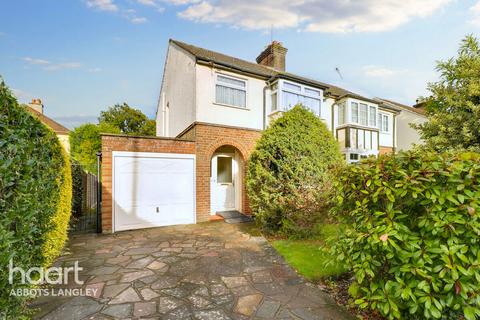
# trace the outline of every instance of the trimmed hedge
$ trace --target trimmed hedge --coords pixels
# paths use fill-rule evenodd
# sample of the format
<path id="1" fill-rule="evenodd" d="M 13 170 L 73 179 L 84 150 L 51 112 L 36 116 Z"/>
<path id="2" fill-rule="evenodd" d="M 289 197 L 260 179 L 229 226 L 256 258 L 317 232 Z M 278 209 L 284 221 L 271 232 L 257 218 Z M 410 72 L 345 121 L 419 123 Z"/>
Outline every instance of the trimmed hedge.
<path id="1" fill-rule="evenodd" d="M 15 318 L 24 312 L 24 298 L 10 295 L 10 290 L 25 287 L 19 283 L 19 273 L 12 286 L 9 282 L 8 263 L 12 259 L 14 265 L 26 269 L 33 267 L 49 266 L 59 254 L 67 238 L 67 230 L 71 209 L 71 172 L 68 158 L 55 134 L 21 106 L 20 107 L 2 80 L 0 84 L 0 239 L 0 307 L 7 318 Z"/>
<path id="2" fill-rule="evenodd" d="M 333 165 L 344 162 L 337 143 L 324 122 L 311 112 L 298 104 L 275 121 L 263 132 L 248 162 L 247 179 L 247 190 L 251 208 L 256 215 L 256 220 L 266 232 L 279 232 L 289 236 L 302 237 L 307 236 L 313 232 L 313 226 L 323 218 L 329 194 L 332 178 L 329 174 L 329 168 Z"/>
<path id="3" fill-rule="evenodd" d="M 417 319 L 439 318 L 460 320 L 462 313 L 467 320 L 476 319 L 480 314 L 480 155 L 468 153 L 458 154 L 442 154 L 412 151 L 394 156 L 384 156 L 352 165 L 339 174 L 337 204 L 333 213 L 346 226 L 346 232 L 332 243 L 332 254 L 351 267 L 355 275 L 357 291 L 356 302 L 360 307 L 375 309 L 388 318 Z"/>

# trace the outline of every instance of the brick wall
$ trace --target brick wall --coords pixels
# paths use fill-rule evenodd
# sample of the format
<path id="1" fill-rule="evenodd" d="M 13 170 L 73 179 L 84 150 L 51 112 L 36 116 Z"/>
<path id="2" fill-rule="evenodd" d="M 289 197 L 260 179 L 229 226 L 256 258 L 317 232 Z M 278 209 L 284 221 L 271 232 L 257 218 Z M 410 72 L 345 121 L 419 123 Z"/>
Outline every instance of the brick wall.
<path id="1" fill-rule="evenodd" d="M 394 151 L 392 147 L 388 147 L 380 146 L 379 149 L 379 153 L 380 155 L 389 153 L 393 153 Z"/>
<path id="2" fill-rule="evenodd" d="M 239 152 L 243 159 L 243 177 L 245 177 L 247 161 L 256 143 L 262 133 L 258 130 L 214 125 L 201 123 L 197 123 L 193 128 L 185 133 L 190 135 L 193 130 L 196 143 L 196 176 L 197 199 L 196 205 L 197 217 L 197 222 L 206 221 L 210 218 L 210 187 L 211 165 L 211 160 L 214 153 L 219 147 L 227 145 L 235 147 Z M 243 213 L 251 213 L 246 193 L 245 182 L 243 178 L 242 185 L 242 201 Z"/>
<path id="3" fill-rule="evenodd" d="M 113 135 L 102 135 L 102 175 L 101 179 L 102 183 L 102 208 L 101 212 L 102 220 L 102 232 L 107 233 L 112 232 L 112 151 L 145 152 L 176 153 L 185 154 L 195 154 L 195 143 L 191 141 L 164 138 L 150 137 L 140 137 Z"/>

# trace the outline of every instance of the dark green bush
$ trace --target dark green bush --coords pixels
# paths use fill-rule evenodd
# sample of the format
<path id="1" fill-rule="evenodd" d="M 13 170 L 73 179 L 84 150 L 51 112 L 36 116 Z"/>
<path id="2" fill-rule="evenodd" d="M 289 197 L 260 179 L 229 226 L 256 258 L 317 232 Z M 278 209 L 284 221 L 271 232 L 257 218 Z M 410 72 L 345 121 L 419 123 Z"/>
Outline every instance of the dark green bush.
<path id="1" fill-rule="evenodd" d="M 4 83 L 0 82 L 0 254 L 0 310 L 9 318 L 15 318 L 24 311 L 24 298 L 10 295 L 10 290 L 23 287 L 16 278 L 12 286 L 9 282 L 8 264 L 11 258 L 15 266 L 24 268 L 48 266 L 59 253 L 67 237 L 67 229 L 71 208 L 71 175 L 69 161 L 55 134 L 18 104 Z"/>
<path id="2" fill-rule="evenodd" d="M 247 179 L 247 191 L 251 207 L 259 224 L 268 232 L 280 232 L 290 236 L 305 236 L 312 232 L 312 228 L 324 215 L 331 179 L 328 172 L 330 166 L 343 162 L 338 145 L 332 134 L 321 120 L 310 111 L 298 105 L 273 122 L 263 133 L 256 146 L 248 162 Z"/>
<path id="3" fill-rule="evenodd" d="M 78 161 L 71 159 L 72 185 L 72 215 L 75 217 L 81 216 L 83 209 L 84 187 L 83 183 L 84 171 L 82 167 Z"/>
<path id="4" fill-rule="evenodd" d="M 476 154 L 441 154 L 425 152 L 410 152 L 392 156 L 385 156 L 350 166 L 339 174 L 337 205 L 332 212 L 347 227 L 346 231 L 332 243 L 333 254 L 352 268 L 359 288 L 356 303 L 363 308 L 376 309 L 388 318 L 416 319 L 443 318 L 447 315 L 463 314 L 467 320 L 473 320 L 480 315 L 480 223 L 479 219 L 480 201 L 480 156 Z M 449 319 L 459 319 L 461 316 L 448 316 Z"/>

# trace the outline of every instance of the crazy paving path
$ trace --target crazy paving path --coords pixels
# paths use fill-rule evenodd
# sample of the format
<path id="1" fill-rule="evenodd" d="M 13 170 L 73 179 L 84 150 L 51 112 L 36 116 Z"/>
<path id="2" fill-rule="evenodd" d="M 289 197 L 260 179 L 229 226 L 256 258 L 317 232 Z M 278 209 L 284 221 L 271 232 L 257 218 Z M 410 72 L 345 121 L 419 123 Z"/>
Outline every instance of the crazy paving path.
<path id="1" fill-rule="evenodd" d="M 111 235 L 85 235 L 72 238 L 64 255 L 58 259 L 55 266 L 71 266 L 77 259 L 83 270 L 80 278 L 86 282 L 78 287 L 97 289 L 94 297 L 43 297 L 35 300 L 32 306 L 40 309 L 36 317 L 42 319 L 195 319 L 353 319 L 350 315 L 341 308 L 326 294 L 296 274 L 274 250 L 263 237 L 253 237 L 243 233 L 237 225 L 216 222 L 203 224 L 157 228 L 124 232 Z M 68 287 L 75 287 L 72 278 Z"/>

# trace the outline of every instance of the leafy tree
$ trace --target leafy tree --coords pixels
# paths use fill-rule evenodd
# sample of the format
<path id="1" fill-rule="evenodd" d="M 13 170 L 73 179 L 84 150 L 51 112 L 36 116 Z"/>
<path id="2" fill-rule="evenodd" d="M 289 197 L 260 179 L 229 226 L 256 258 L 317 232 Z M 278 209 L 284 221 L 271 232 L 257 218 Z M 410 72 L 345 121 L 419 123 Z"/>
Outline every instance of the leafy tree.
<path id="1" fill-rule="evenodd" d="M 443 151 L 451 149 L 465 149 L 480 152 L 480 45 L 478 39 L 472 36 L 467 36 L 462 42 L 458 51 L 458 56 L 438 63 L 437 68 L 441 76 L 438 82 L 429 84 L 428 88 L 431 93 L 430 97 L 426 99 L 425 105 L 427 111 L 428 121 L 423 124 L 412 126 L 420 132 L 421 137 L 425 140 L 427 147 L 437 151 Z"/>
<path id="2" fill-rule="evenodd" d="M 96 153 L 101 150 L 101 133 L 127 134 L 136 135 L 154 136 L 156 132 L 155 120 L 148 119 L 146 115 L 139 110 L 132 108 L 125 103 L 118 104 L 106 110 L 101 112 L 98 125 L 94 124 L 85 124 L 78 127 L 70 133 L 70 144 L 72 157 L 81 164 L 83 168 L 87 171 L 95 173 L 97 169 L 97 164 Z"/>
<path id="3" fill-rule="evenodd" d="M 82 165 L 83 168 L 87 171 L 95 173 L 97 170 L 97 162 L 96 153 L 101 150 L 101 133 L 121 133 L 120 129 L 108 123 L 101 123 L 99 124 L 85 124 L 78 127 L 74 130 L 70 132 L 70 142 L 71 156 Z"/>
<path id="4" fill-rule="evenodd" d="M 124 102 L 123 104 L 117 104 L 105 111 L 102 111 L 98 120 L 100 124 L 105 123 L 113 126 L 119 128 L 121 133 L 130 134 L 155 135 L 155 121 L 150 119 L 140 110 L 132 108 Z"/>
<path id="5" fill-rule="evenodd" d="M 313 225 L 321 219 L 328 199 L 329 189 L 332 180 L 329 174 L 329 166 L 344 162 L 338 146 L 331 132 L 323 122 L 311 112 L 301 106 L 297 105 L 274 122 L 264 131 L 253 152 L 248 163 L 247 180 L 247 189 L 251 207 L 256 214 L 256 219 L 265 231 L 280 232 L 292 236 L 300 237 L 305 236 L 312 230 Z"/>

